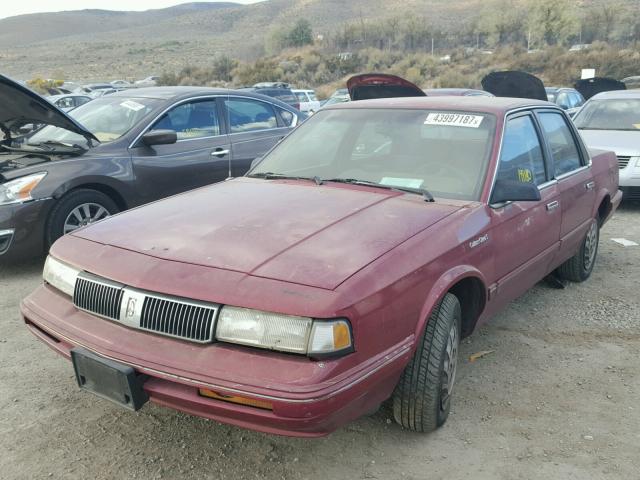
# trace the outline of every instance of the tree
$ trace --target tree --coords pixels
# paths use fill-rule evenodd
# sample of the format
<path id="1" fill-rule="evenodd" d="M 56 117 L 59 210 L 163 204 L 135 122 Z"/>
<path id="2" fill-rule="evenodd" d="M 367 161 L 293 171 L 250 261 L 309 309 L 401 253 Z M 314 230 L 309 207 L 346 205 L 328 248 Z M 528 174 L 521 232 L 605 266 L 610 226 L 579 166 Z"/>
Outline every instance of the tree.
<path id="1" fill-rule="evenodd" d="M 226 55 L 220 55 L 214 59 L 212 68 L 214 76 L 218 79 L 229 83 L 232 79 L 232 71 L 238 64 L 237 60 L 232 59 Z"/>
<path id="2" fill-rule="evenodd" d="M 287 47 L 300 47 L 313 44 L 313 39 L 312 28 L 310 22 L 305 19 L 299 19 L 293 27 L 289 32 L 287 36 Z"/>
<path id="3" fill-rule="evenodd" d="M 547 45 L 551 45 L 562 44 L 572 35 L 577 31 L 577 22 L 574 10 L 574 4 L 568 0 L 531 0 L 528 11 L 528 27 L 533 37 L 538 39 Z"/>

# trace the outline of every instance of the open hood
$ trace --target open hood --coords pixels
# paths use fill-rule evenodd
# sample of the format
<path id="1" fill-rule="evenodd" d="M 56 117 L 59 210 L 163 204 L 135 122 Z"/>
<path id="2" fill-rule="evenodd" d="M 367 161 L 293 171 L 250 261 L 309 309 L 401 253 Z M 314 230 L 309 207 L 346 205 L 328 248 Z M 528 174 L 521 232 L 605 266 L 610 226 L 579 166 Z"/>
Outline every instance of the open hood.
<path id="1" fill-rule="evenodd" d="M 414 84 L 400 77 L 394 75 L 373 73 L 371 74 L 363 74 L 351 77 L 347 82 L 347 86 L 351 100 L 361 100 L 385 98 L 426 96 L 423 90 Z"/>
<path id="2" fill-rule="evenodd" d="M 509 97 L 533 99 L 547 101 L 548 99 L 543 82 L 536 76 L 520 71 L 501 71 L 497 72 L 493 72 L 484 77 L 481 82 L 483 89 L 491 93 L 497 97 Z"/>
<path id="3" fill-rule="evenodd" d="M 593 77 L 595 78 L 579 80 L 575 83 L 575 87 L 583 96 L 587 100 L 599 93 L 609 91 L 626 90 L 626 84 L 621 81 L 616 80 L 612 78 L 602 77 Z"/>
<path id="4" fill-rule="evenodd" d="M 42 124 L 53 125 L 79 134 L 89 139 L 99 142 L 95 136 L 72 118 L 42 97 L 31 90 L 0 74 L 0 130 L 5 132 L 14 131 L 26 124 Z"/>

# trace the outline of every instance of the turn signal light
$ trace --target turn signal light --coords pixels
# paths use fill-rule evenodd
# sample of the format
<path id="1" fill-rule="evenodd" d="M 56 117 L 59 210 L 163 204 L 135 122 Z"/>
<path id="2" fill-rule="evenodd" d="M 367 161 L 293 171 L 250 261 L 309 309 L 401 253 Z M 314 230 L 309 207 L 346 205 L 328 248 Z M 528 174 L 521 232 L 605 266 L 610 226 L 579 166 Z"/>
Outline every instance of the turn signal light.
<path id="1" fill-rule="evenodd" d="M 231 403 L 249 406 L 267 410 L 273 410 L 273 406 L 270 402 L 262 400 L 248 398 L 239 396 L 222 394 L 208 389 L 200 388 L 198 393 L 202 396 Z"/>

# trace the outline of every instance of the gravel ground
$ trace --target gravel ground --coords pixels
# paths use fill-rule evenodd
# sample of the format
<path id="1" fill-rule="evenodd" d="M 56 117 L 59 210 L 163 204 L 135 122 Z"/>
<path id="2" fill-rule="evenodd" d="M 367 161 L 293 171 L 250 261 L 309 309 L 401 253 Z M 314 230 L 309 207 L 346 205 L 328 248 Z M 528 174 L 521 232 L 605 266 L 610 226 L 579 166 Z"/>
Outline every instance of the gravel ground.
<path id="1" fill-rule="evenodd" d="M 610 240 L 620 236 L 640 243 L 640 205 L 624 205 L 602 231 L 599 258 L 591 280 L 559 291 L 541 283 L 465 341 L 452 414 L 447 424 L 435 434 L 419 435 L 404 431 L 392 421 L 387 408 L 357 421 L 327 437 L 309 440 L 270 436 L 212 422 L 151 405 L 134 414 L 77 389 L 70 364 L 36 340 L 25 330 L 18 313 L 19 300 L 39 284 L 42 260 L 0 270 L 0 478 L 7 479 L 65 478 L 266 479 L 439 479 L 640 479 L 640 304 L 640 247 L 623 247 Z M 474 362 L 468 362 L 469 355 L 486 349 L 494 352 Z"/>

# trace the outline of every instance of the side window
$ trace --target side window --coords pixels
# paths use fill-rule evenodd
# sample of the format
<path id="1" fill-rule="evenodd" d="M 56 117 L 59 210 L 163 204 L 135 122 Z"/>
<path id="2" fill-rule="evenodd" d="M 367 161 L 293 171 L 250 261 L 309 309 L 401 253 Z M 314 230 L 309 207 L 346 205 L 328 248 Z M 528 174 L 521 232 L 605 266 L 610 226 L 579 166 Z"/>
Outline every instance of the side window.
<path id="1" fill-rule="evenodd" d="M 524 182 L 539 185 L 546 181 L 545 165 L 540 141 L 531 116 L 525 115 L 508 120 L 505 129 L 497 178 L 499 180 Z"/>
<path id="2" fill-rule="evenodd" d="M 295 94 L 299 102 L 304 103 L 308 102 L 309 101 L 305 93 L 306 92 L 295 92 Z"/>
<path id="3" fill-rule="evenodd" d="M 557 104 L 559 106 L 564 109 L 566 109 L 570 108 L 570 105 L 568 93 L 564 92 L 563 92 L 558 95 Z"/>
<path id="4" fill-rule="evenodd" d="M 257 100 L 247 99 L 229 99 L 225 101 L 227 108 L 231 133 L 241 133 L 251 131 L 278 128 L 275 112 L 273 107 L 269 104 Z"/>
<path id="5" fill-rule="evenodd" d="M 291 112 L 287 110 L 281 108 L 277 108 L 279 114 L 286 127 L 290 127 L 296 124 L 297 116 Z"/>
<path id="6" fill-rule="evenodd" d="M 85 97 L 76 97 L 75 102 L 77 107 L 78 106 L 82 105 L 90 101 L 92 99 Z"/>
<path id="7" fill-rule="evenodd" d="M 56 106 L 59 108 L 72 108 L 75 106 L 73 102 L 73 98 L 71 97 L 66 97 L 61 99 L 56 102 Z"/>
<path id="8" fill-rule="evenodd" d="M 559 176 L 581 167 L 581 162 L 580 155 L 573 136 L 570 129 L 563 116 L 557 113 L 546 112 L 539 114 L 540 122 L 549 144 L 551 150 L 555 171 L 555 175 Z"/>
<path id="9" fill-rule="evenodd" d="M 163 115 L 153 126 L 151 130 L 156 130 L 167 129 L 176 131 L 178 140 L 208 137 L 220 135 L 220 127 L 215 100 L 203 100 L 205 101 L 190 102 L 179 105 L 173 108 Z"/>

